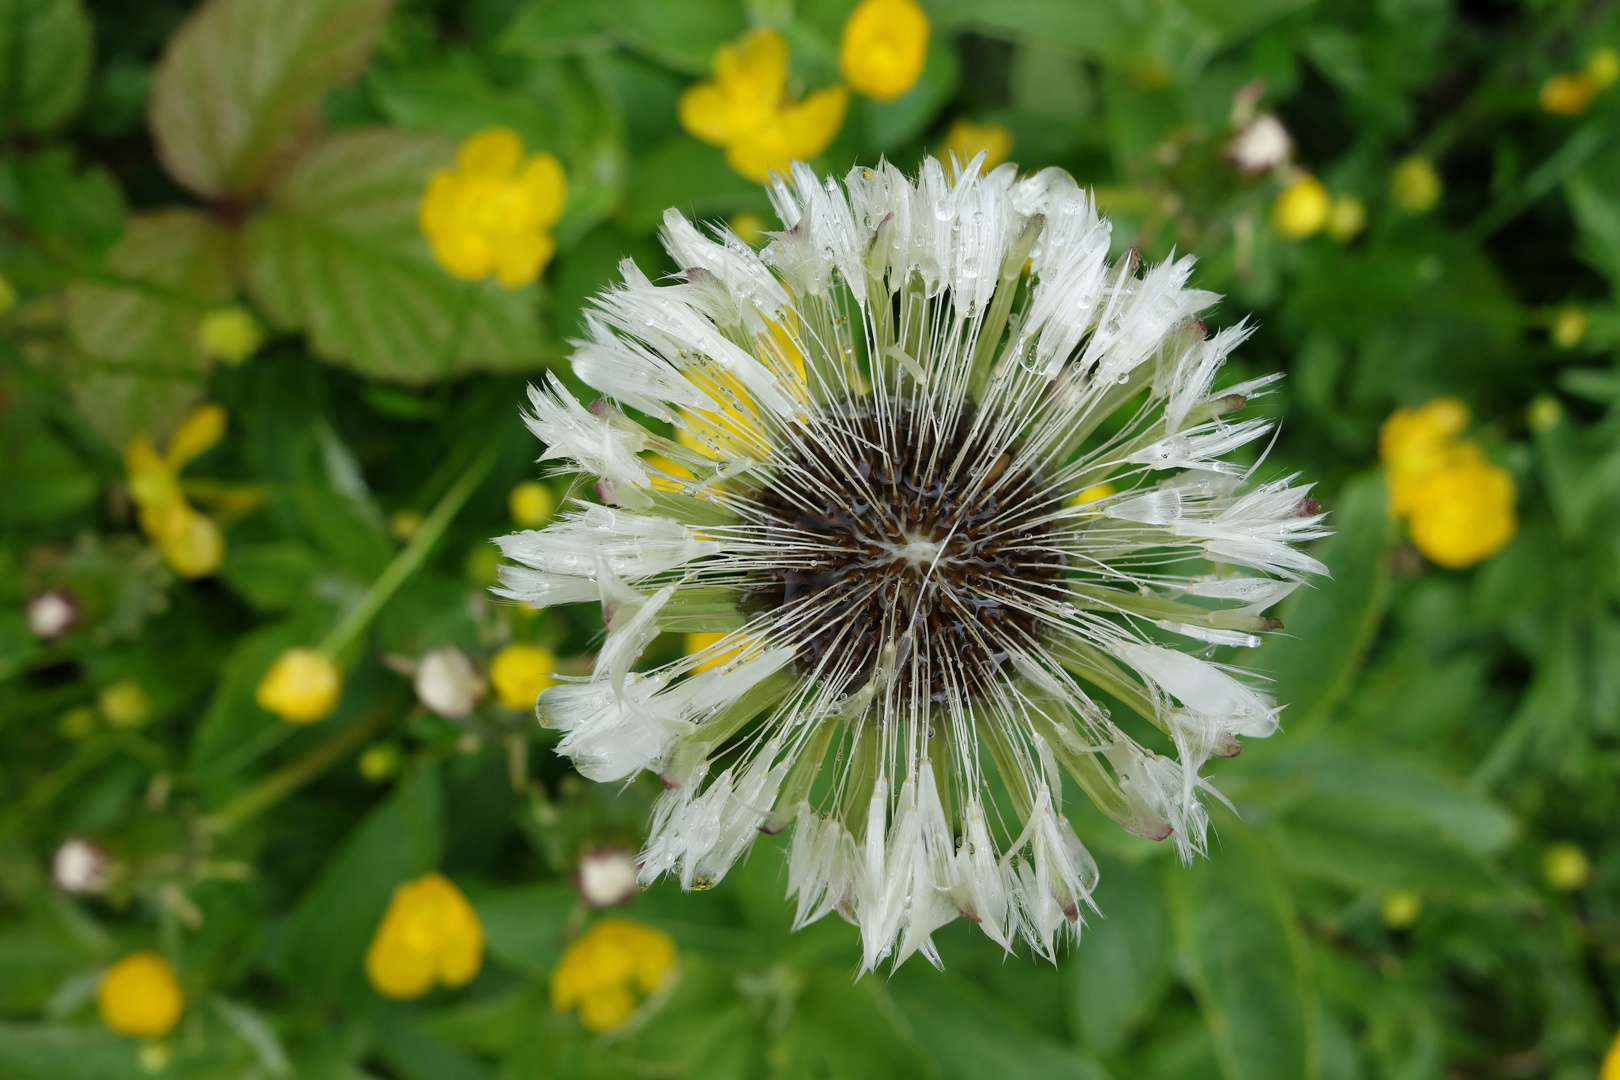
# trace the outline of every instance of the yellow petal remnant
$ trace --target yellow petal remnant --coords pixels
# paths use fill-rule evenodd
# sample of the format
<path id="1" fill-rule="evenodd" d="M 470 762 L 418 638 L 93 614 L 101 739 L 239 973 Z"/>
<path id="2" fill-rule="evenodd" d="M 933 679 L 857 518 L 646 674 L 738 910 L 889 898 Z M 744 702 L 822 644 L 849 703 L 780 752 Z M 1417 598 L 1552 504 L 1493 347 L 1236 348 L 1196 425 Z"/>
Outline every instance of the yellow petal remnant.
<path id="1" fill-rule="evenodd" d="M 981 170 L 986 172 L 1009 159 L 1013 145 L 1013 136 L 1009 129 L 993 122 L 980 125 L 964 117 L 958 117 L 946 132 L 941 150 L 946 159 L 952 153 L 964 165 L 981 151 L 987 154 Z"/>
<path id="2" fill-rule="evenodd" d="M 522 643 L 512 643 L 502 648 L 492 659 L 489 670 L 489 676 L 499 704 L 507 708 L 519 710 L 533 710 L 538 693 L 555 683 L 556 658 L 551 651 L 543 647 Z"/>
<path id="3" fill-rule="evenodd" d="M 178 1022 L 184 1007 L 183 995 L 174 969 L 166 959 L 151 950 L 142 950 L 127 955 L 106 970 L 96 990 L 98 1010 L 105 1025 L 117 1033 L 148 1038 L 160 1037 L 170 1032 Z"/>
<path id="4" fill-rule="evenodd" d="M 1391 196 L 1398 207 L 1412 214 L 1422 213 L 1430 209 L 1439 201 L 1443 188 L 1441 179 L 1430 160 L 1419 156 L 1413 156 L 1402 161 L 1391 173 Z"/>
<path id="5" fill-rule="evenodd" d="M 1586 109 L 1596 95 L 1599 87 L 1583 72 L 1579 73 L 1558 73 L 1547 78 L 1539 89 L 1538 101 L 1542 110 L 1550 114 L 1564 116 L 1578 115 Z"/>
<path id="6" fill-rule="evenodd" d="M 881 101 L 892 101 L 910 90 L 924 71 L 930 22 L 922 8 L 912 0 L 861 0 L 846 20 L 841 37 L 839 59 L 840 71 L 848 85 L 856 91 Z"/>
<path id="7" fill-rule="evenodd" d="M 476 912 L 454 883 L 435 871 L 397 887 L 365 955 L 365 969 L 372 986 L 386 997 L 405 1000 L 422 996 L 437 982 L 449 987 L 463 986 L 477 976 L 483 957 L 484 934 Z"/>
<path id="8" fill-rule="evenodd" d="M 97 707 L 110 726 L 122 728 L 135 728 L 145 725 L 152 716 L 152 706 L 149 697 L 137 682 L 126 679 L 115 683 L 102 690 L 97 697 Z"/>
<path id="9" fill-rule="evenodd" d="M 793 103 L 787 96 L 789 50 L 786 41 L 773 30 L 756 30 L 718 49 L 713 60 L 713 79 L 693 84 L 682 93 L 677 110 L 684 129 L 703 141 L 723 148 L 731 168 L 751 180 L 764 181 L 771 171 L 785 172 L 793 159 L 808 160 L 823 152 L 842 126 L 848 97 L 842 86 L 824 87 Z"/>
<path id="10" fill-rule="evenodd" d="M 324 719 L 335 711 L 342 692 L 342 675 L 334 661 L 321 652 L 306 648 L 293 648 L 282 653 L 258 683 L 255 692 L 255 701 L 260 707 L 292 724 L 308 724 Z"/>
<path id="11" fill-rule="evenodd" d="M 240 364 L 258 350 L 265 340 L 265 329 L 249 311 L 238 306 L 212 310 L 203 316 L 198 326 L 197 341 L 203 353 L 209 357 L 233 365 Z"/>
<path id="12" fill-rule="evenodd" d="M 513 487 L 509 495 L 508 504 L 511 517 L 518 524 L 528 528 L 537 528 L 548 520 L 556 510 L 556 497 L 546 485 L 538 481 L 525 481 Z"/>
<path id="13" fill-rule="evenodd" d="M 1563 842 L 1554 845 L 1547 850 L 1544 859 L 1544 871 L 1546 879 L 1553 888 L 1563 891 L 1570 891 L 1582 888 L 1591 881 L 1592 869 L 1589 859 L 1581 848 L 1573 843 Z"/>
<path id="14" fill-rule="evenodd" d="M 180 487 L 179 471 L 188 463 L 218 442 L 225 430 L 226 414 L 220 406 L 210 403 L 199 406 L 179 426 L 162 455 L 145 432 L 136 435 L 124 450 L 128 490 L 137 508 L 137 518 L 143 532 L 158 544 L 171 568 L 184 578 L 200 578 L 214 573 L 224 559 L 224 539 L 216 523 L 189 505 Z"/>
<path id="15" fill-rule="evenodd" d="M 430 179 L 419 206 L 418 221 L 441 267 L 455 277 L 471 281 L 493 278 L 506 288 L 518 288 L 535 280 L 556 252 L 550 229 L 560 218 L 567 199 L 567 179 L 556 157 L 543 151 L 524 157 L 524 143 L 514 130 L 497 127 L 472 135 L 460 145 L 455 166 L 437 171 Z"/>
<path id="16" fill-rule="evenodd" d="M 1315 235 L 1328 223 L 1331 210 L 1331 198 L 1325 186 L 1313 175 L 1301 172 L 1276 196 L 1272 209 L 1273 224 L 1279 236 L 1291 240 L 1299 240 Z"/>
<path id="17" fill-rule="evenodd" d="M 1366 222 L 1366 210 L 1361 200 L 1353 195 L 1339 195 L 1332 200 L 1326 226 L 1328 234 L 1332 239 L 1341 243 L 1347 242 L 1361 232 Z"/>
<path id="18" fill-rule="evenodd" d="M 552 1008 L 563 1011 L 577 1008 L 582 1024 L 591 1031 L 603 1031 L 625 1022 L 635 1010 L 639 996 L 651 995 L 666 986 L 675 972 L 676 952 L 673 941 L 661 931 L 630 920 L 604 918 L 593 925 L 565 951 L 550 975 Z"/>

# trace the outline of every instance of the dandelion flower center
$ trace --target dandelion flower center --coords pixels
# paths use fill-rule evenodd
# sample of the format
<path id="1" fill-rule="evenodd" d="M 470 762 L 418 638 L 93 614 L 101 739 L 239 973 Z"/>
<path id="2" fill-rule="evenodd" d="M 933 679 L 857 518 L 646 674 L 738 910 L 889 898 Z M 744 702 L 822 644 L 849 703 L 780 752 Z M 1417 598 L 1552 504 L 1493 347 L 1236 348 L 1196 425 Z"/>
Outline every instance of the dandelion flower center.
<path id="1" fill-rule="evenodd" d="M 1060 504 L 1029 467 L 1011 467 L 1015 447 L 1003 448 L 970 408 L 940 416 L 903 400 L 888 408 L 846 407 L 816 428 L 838 435 L 826 441 L 802 441 L 758 500 L 765 513 L 765 544 L 778 547 L 784 557 L 760 573 L 759 599 L 804 628 L 798 653 L 800 668 L 860 688 L 881 668 L 902 696 L 926 694 L 935 704 L 971 694 L 1006 662 L 1013 649 L 1034 645 L 1039 624 L 1030 599 L 1055 595 L 1064 557 L 1052 544 L 1049 523 Z"/>

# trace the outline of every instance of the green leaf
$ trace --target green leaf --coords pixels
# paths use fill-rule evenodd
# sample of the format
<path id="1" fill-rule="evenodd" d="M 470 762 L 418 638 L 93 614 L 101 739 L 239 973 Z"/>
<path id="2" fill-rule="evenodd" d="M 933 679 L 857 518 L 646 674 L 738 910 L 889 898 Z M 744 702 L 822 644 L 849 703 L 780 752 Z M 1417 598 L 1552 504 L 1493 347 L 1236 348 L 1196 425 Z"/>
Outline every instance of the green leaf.
<path id="1" fill-rule="evenodd" d="M 145 1075 L 138 1065 L 138 1046 L 134 1041 L 100 1029 L 45 1025 L 8 1024 L 0 1024 L 0 1076 L 13 1080 L 141 1080 Z"/>
<path id="2" fill-rule="evenodd" d="M 1296 731 L 1328 714 L 1350 689 L 1379 625 L 1388 601 L 1389 571 L 1387 553 L 1392 533 L 1381 474 L 1367 473 L 1347 483 L 1329 508 L 1329 521 L 1336 533 L 1314 553 L 1328 566 L 1331 578 L 1310 580 L 1285 602 L 1280 613 L 1286 631 L 1273 636 L 1247 660 L 1247 666 L 1274 676 L 1273 694 L 1285 707 L 1285 724 Z"/>
<path id="3" fill-rule="evenodd" d="M 722 45 L 743 33 L 749 25 L 744 5 L 736 0 L 686 0 L 676 5 L 660 0 L 612 0 L 600 7 L 605 28 L 621 42 L 667 66 L 694 76 L 703 76 L 709 73 L 714 52 Z"/>
<path id="4" fill-rule="evenodd" d="M 46 131 L 69 119 L 84 97 L 91 63 L 91 23 L 79 0 L 0 0 L 0 138 L 24 131 Z"/>
<path id="5" fill-rule="evenodd" d="M 210 363 L 197 340 L 197 325 L 206 311 L 229 303 L 233 294 L 228 233 L 205 215 L 189 210 L 172 210 L 131 217 L 124 234 L 106 258 L 106 274 L 70 285 L 63 298 L 71 341 L 83 354 L 71 376 L 70 391 L 81 412 L 109 442 L 120 449 L 136 431 L 145 430 L 161 441 L 203 394 L 202 379 Z"/>
<path id="6" fill-rule="evenodd" d="M 476 1060 L 463 1051 L 429 1036 L 400 1009 L 388 1009 L 376 1027 L 378 1053 L 403 1080 L 487 1080 L 490 1074 Z"/>
<path id="7" fill-rule="evenodd" d="M 282 960 L 286 979 L 304 1001 L 365 1000 L 373 994 L 365 985 L 362 958 L 396 886 L 429 870 L 437 862 L 442 834 L 442 805 L 437 775 L 430 768 L 405 776 L 393 797 L 372 811 L 353 831 L 316 880 L 302 896 L 290 919 Z"/>
<path id="8" fill-rule="evenodd" d="M 726 163 L 721 150 L 682 136 L 650 151 L 635 160 L 625 211 L 626 225 L 635 230 L 654 230 L 667 207 L 675 207 L 691 217 L 707 218 L 746 210 L 770 214 L 770 205 L 761 187 L 735 173 Z"/>
<path id="9" fill-rule="evenodd" d="M 159 156 L 173 177 L 200 195 L 217 198 L 255 193 L 276 169 L 286 165 L 317 132 L 322 122 L 321 100 L 326 93 L 354 79 L 365 64 L 391 5 L 391 0 L 211 0 L 196 11 L 172 39 L 151 87 L 150 121 Z"/>
<path id="10" fill-rule="evenodd" d="M 1499 884 L 1482 859 L 1431 824 L 1391 804 L 1338 796 L 1317 796 L 1306 800 L 1270 828 L 1290 872 L 1325 879 L 1355 889 L 1378 891 L 1401 889 L 1438 892 L 1454 895 L 1482 895 L 1498 890 Z"/>
<path id="11" fill-rule="evenodd" d="M 431 172 L 453 160 L 453 143 L 439 135 L 359 128 L 335 134 L 307 154 L 273 189 L 269 207 L 248 224 L 243 243 L 245 272 L 251 294 L 279 327 L 307 332 L 318 355 L 369 375 L 418 384 L 469 370 L 517 370 L 538 367 L 545 358 L 537 321 L 537 286 L 508 291 L 492 282 L 470 283 L 457 280 L 437 266 L 417 225 L 417 207 Z"/>
<path id="12" fill-rule="evenodd" d="M 1135 1028 L 1149 1017 L 1151 1009 L 1169 983 L 1171 946 L 1169 913 L 1159 875 L 1153 865 L 1131 863 L 1103 854 L 1097 856 L 1102 879 L 1096 897 L 1104 917 L 1090 917 L 1074 956 L 1063 966 L 1071 984 L 1071 1014 L 1075 1028 L 1088 1048 L 1106 1056 L 1116 1052 Z"/>
<path id="13" fill-rule="evenodd" d="M 36 236 L 81 254 L 102 256 L 118 238 L 124 227 L 125 207 L 123 197 L 109 171 L 98 166 L 78 169 L 71 151 L 62 147 L 53 147 L 31 155 L 8 154 L 0 161 L 0 210 L 24 223 Z"/>
<path id="14" fill-rule="evenodd" d="M 473 895 L 472 901 L 484 930 L 486 945 L 491 955 L 512 966 L 539 975 L 547 974 L 561 955 L 565 925 L 578 900 L 573 888 L 565 882 L 551 882 Z"/>
<path id="15" fill-rule="evenodd" d="M 308 546 L 291 540 L 256 544 L 232 544 L 227 550 L 225 560 L 219 571 L 220 578 L 259 611 L 282 611 L 305 604 L 314 598 L 313 585 L 324 568 L 321 558 Z"/>
<path id="16" fill-rule="evenodd" d="M 1289 895 L 1272 866 L 1270 854 L 1249 829 L 1223 814 L 1218 847 L 1191 867 L 1167 867 L 1179 954 L 1214 1041 L 1226 1080 L 1312 1080 L 1319 1072 L 1315 1027 L 1315 989 L 1303 936 Z"/>

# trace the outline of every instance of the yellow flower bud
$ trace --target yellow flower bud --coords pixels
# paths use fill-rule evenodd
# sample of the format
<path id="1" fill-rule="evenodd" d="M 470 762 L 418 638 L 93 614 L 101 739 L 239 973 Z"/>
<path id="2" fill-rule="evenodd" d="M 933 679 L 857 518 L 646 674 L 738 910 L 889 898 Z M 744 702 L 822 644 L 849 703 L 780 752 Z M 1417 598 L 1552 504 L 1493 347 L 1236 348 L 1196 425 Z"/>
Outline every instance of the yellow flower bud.
<path id="1" fill-rule="evenodd" d="M 1407 891 L 1397 891 L 1385 895 L 1380 906 L 1380 916 L 1385 925 L 1393 929 L 1406 929 L 1415 924 L 1422 912 L 1422 899 L 1418 894 Z"/>
<path id="2" fill-rule="evenodd" d="M 1316 234 L 1327 224 L 1331 207 L 1331 198 L 1325 186 L 1313 176 L 1302 172 L 1278 194 L 1272 206 L 1272 215 L 1274 226 L 1279 236 L 1291 240 L 1303 239 Z"/>
<path id="3" fill-rule="evenodd" d="M 1544 394 L 1533 399 L 1527 410 L 1527 423 L 1533 432 L 1545 432 L 1557 427 L 1563 416 L 1563 410 L 1560 402 L 1552 396 Z"/>
<path id="4" fill-rule="evenodd" d="M 597 922 L 567 948 L 552 972 L 550 984 L 552 1007 L 560 1011 L 577 1009 L 584 1028 L 600 1032 L 621 1025 L 636 1009 L 639 996 L 654 994 L 666 986 L 674 975 L 677 955 L 673 941 L 662 931 L 625 919 L 604 919 Z"/>
<path id="5" fill-rule="evenodd" d="M 97 697 L 98 708 L 109 725 L 122 728 L 133 728 L 145 725 L 151 719 L 152 705 L 148 696 L 139 684 L 126 678 L 103 689 Z"/>
<path id="6" fill-rule="evenodd" d="M 556 499 L 549 487 L 539 481 L 528 481 L 517 484 L 510 492 L 508 503 L 511 517 L 518 524 L 528 528 L 535 528 L 545 523 L 556 511 Z"/>
<path id="7" fill-rule="evenodd" d="M 211 311 L 204 315 L 198 324 L 197 337 L 198 346 L 205 355 L 232 365 L 240 364 L 255 353 L 265 341 L 265 329 L 249 311 L 241 307 L 233 306 Z"/>
<path id="8" fill-rule="evenodd" d="M 141 950 L 128 955 L 114 964 L 103 974 L 97 989 L 98 1012 L 106 1026 L 121 1034 L 150 1038 L 166 1035 L 176 1026 L 184 1008 L 184 999 L 174 969 L 165 958 L 150 950 Z"/>
<path id="9" fill-rule="evenodd" d="M 1598 86 L 1584 73 L 1567 74 L 1559 73 L 1548 77 L 1540 88 L 1538 96 L 1539 106 L 1547 113 L 1564 116 L 1578 115 L 1587 108 L 1598 91 Z"/>
<path id="10" fill-rule="evenodd" d="M 402 543 L 408 542 L 421 527 L 423 520 L 422 515 L 413 510 L 405 509 L 394 512 L 390 517 L 388 524 L 390 533 L 394 538 Z"/>
<path id="11" fill-rule="evenodd" d="M 1423 157 L 1414 156 L 1406 159 L 1396 166 L 1391 176 L 1391 195 L 1397 206 L 1410 213 L 1417 214 L 1429 210 L 1439 201 L 1443 188 L 1442 181 L 1432 163 Z"/>
<path id="12" fill-rule="evenodd" d="M 258 683 L 255 692 L 255 701 L 260 707 L 290 723 L 305 724 L 316 722 L 332 714 L 338 706 L 342 689 L 342 675 L 334 661 L 321 652 L 306 648 L 293 648 L 282 653 Z"/>
<path id="13" fill-rule="evenodd" d="M 492 128 L 467 138 L 459 149 L 455 167 L 434 172 L 419 204 L 418 222 L 440 266 L 453 276 L 474 282 L 492 277 L 506 288 L 518 288 L 535 280 L 553 256 L 556 244 L 549 230 L 560 218 L 567 199 L 567 178 L 555 156 L 542 152 L 525 157 L 521 137 L 508 128 Z"/>
<path id="14" fill-rule="evenodd" d="M 1603 47 L 1596 50 L 1589 56 L 1583 72 L 1591 82 L 1600 89 L 1606 88 L 1620 79 L 1620 53 L 1611 47 Z"/>
<path id="15" fill-rule="evenodd" d="M 529 644 L 513 643 L 502 648 L 491 660 L 489 675 L 498 703 L 504 707 L 519 710 L 533 710 L 538 693 L 555 683 L 556 658 L 549 649 Z"/>
<path id="16" fill-rule="evenodd" d="M 1547 881 L 1553 888 L 1563 891 L 1571 891 L 1582 888 L 1590 882 L 1592 875 L 1592 867 L 1584 851 L 1574 843 L 1562 842 L 1547 849 L 1544 860 L 1544 871 Z"/>
<path id="17" fill-rule="evenodd" d="M 1013 136 L 1005 126 L 994 123 L 979 125 L 966 118 L 958 117 L 947 130 L 941 150 L 941 157 L 947 161 L 952 153 L 964 166 L 981 151 L 987 154 L 981 170 L 987 172 L 1009 159 L 1013 144 Z"/>
<path id="18" fill-rule="evenodd" d="M 1589 325 L 1585 312 L 1579 306 L 1567 305 L 1558 310 L 1551 325 L 1550 336 L 1554 344 L 1563 349 L 1571 349 L 1579 345 L 1586 335 Z"/>
<path id="19" fill-rule="evenodd" d="M 358 763 L 358 770 L 363 778 L 372 782 L 380 782 L 394 776 L 399 770 L 401 763 L 401 753 L 398 745 L 391 742 L 380 742 L 370 746 L 362 753 Z"/>
<path id="20" fill-rule="evenodd" d="M 1482 460 L 1468 460 L 1439 469 L 1416 484 L 1411 494 L 1409 533 L 1414 545 L 1435 564 L 1454 569 L 1469 567 L 1499 552 L 1516 532 L 1515 487 L 1512 475 L 1507 470 Z"/>
<path id="21" fill-rule="evenodd" d="M 484 936 L 478 916 L 459 889 L 445 876 L 432 872 L 397 887 L 366 953 L 365 968 L 369 981 L 378 992 L 390 998 L 405 1000 L 420 997 L 436 983 L 455 988 L 466 984 L 476 976 L 482 963 Z"/>
<path id="22" fill-rule="evenodd" d="M 852 89 L 881 101 L 891 101 L 906 93 L 917 81 L 925 67 L 929 27 L 928 16 L 914 0 L 861 0 L 846 20 L 841 36 L 839 62 L 841 74 Z"/>
<path id="23" fill-rule="evenodd" d="M 1329 236 L 1334 240 L 1342 243 L 1352 239 L 1364 228 L 1366 220 L 1366 210 L 1361 200 L 1352 195 L 1339 195 L 1332 200 L 1326 227 Z"/>

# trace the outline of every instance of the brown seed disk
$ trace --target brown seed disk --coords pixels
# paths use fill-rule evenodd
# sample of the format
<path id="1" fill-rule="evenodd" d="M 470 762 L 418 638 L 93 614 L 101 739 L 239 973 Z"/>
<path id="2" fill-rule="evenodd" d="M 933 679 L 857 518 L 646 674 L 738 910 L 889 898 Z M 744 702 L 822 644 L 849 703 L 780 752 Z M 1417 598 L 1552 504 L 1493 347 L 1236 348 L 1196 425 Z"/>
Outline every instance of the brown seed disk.
<path id="1" fill-rule="evenodd" d="M 965 697 L 984 687 L 1008 659 L 1011 649 L 1033 645 L 1040 625 L 1029 606 L 1038 596 L 1060 594 L 1063 563 L 1047 519 L 1057 504 L 1033 470 L 1017 464 L 1017 447 L 974 428 L 971 408 L 937 425 L 925 422 L 912 404 L 898 401 L 886 411 L 846 406 L 812 426 L 759 497 L 766 545 L 782 550 L 781 564 L 756 575 L 754 600 L 800 627 L 799 663 L 806 671 L 852 669 L 854 689 L 869 680 L 889 645 L 895 646 L 895 686 L 903 697 L 925 692 L 934 703 Z"/>

